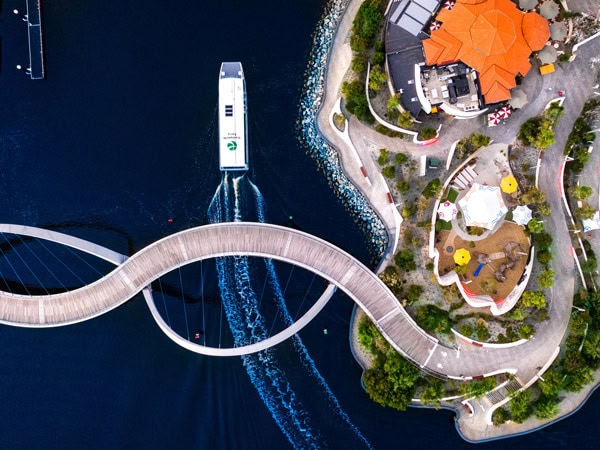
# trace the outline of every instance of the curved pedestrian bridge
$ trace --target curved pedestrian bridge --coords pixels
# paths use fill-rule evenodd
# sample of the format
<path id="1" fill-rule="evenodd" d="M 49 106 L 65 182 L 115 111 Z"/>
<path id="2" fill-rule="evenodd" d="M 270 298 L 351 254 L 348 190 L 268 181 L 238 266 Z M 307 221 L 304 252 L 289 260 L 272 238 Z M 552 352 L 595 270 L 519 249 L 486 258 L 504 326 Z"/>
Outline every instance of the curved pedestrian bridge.
<path id="1" fill-rule="evenodd" d="M 30 227 L 7 225 L 0 226 L 0 231 L 56 241 L 101 257 L 118 265 L 116 269 L 93 283 L 79 289 L 58 294 L 39 296 L 29 296 L 0 292 L 0 322 L 10 325 L 28 327 L 51 327 L 71 324 L 90 319 L 114 309 L 150 285 L 153 280 L 177 268 L 196 261 L 224 256 L 243 255 L 271 258 L 302 267 L 317 274 L 341 289 L 361 307 L 396 348 L 419 365 L 424 365 L 437 341 L 422 331 L 401 307 L 395 297 L 374 273 L 352 256 L 321 239 L 299 231 L 269 224 L 237 222 L 207 225 L 186 230 L 161 239 L 128 258 L 94 244 L 62 234 Z M 266 342 L 252 351 L 256 351 L 281 341 L 281 335 L 275 343 Z"/>
<path id="2" fill-rule="evenodd" d="M 113 271 L 89 285 L 65 293 L 37 296 L 22 295 L 0 292 L 0 323 L 13 326 L 30 327 L 52 327 L 72 324 L 90 319 L 110 311 L 142 291 L 157 323 L 169 338 L 188 349 L 201 354 L 227 356 L 246 354 L 266 349 L 293 335 L 317 315 L 331 295 L 331 286 L 311 308 L 294 325 L 263 341 L 244 347 L 225 349 L 205 347 L 181 338 L 162 321 L 152 300 L 150 285 L 152 281 L 178 268 L 197 261 L 226 256 L 243 255 L 275 259 L 304 268 L 322 277 L 344 292 L 363 309 L 394 348 L 421 368 L 442 375 L 459 378 L 475 376 L 495 371 L 513 370 L 517 360 L 512 349 L 473 349 L 465 353 L 439 344 L 437 340 L 426 333 L 414 322 L 391 292 L 376 275 L 354 257 L 324 240 L 296 230 L 269 224 L 236 222 L 206 225 L 186 230 L 166 237 L 148 246 L 129 258 L 90 242 L 52 231 L 17 225 L 0 225 L 0 233 L 11 233 L 54 241 L 100 257 L 118 266 Z M 528 351 L 528 344 L 518 347 L 523 352 Z"/>

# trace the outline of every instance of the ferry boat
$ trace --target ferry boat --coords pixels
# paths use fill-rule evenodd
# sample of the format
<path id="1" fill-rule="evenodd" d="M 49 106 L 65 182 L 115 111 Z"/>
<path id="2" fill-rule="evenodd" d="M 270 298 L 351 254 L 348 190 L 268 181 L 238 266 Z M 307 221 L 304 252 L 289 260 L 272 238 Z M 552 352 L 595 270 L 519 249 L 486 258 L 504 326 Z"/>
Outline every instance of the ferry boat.
<path id="1" fill-rule="evenodd" d="M 222 62 L 219 79 L 219 146 L 220 170 L 248 170 L 247 118 L 247 105 L 245 79 L 241 62 Z"/>

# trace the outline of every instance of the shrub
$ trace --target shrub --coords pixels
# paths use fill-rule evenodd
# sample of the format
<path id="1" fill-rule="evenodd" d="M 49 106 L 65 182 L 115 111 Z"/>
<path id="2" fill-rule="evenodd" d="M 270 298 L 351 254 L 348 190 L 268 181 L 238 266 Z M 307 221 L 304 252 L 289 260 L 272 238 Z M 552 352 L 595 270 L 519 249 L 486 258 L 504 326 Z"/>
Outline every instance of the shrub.
<path id="1" fill-rule="evenodd" d="M 548 419 L 555 417 L 559 412 L 558 403 L 558 399 L 555 397 L 543 397 L 535 403 L 534 411 L 536 418 L 541 420 Z"/>
<path id="2" fill-rule="evenodd" d="M 525 291 L 522 296 L 522 302 L 524 306 L 529 307 L 534 307 L 538 309 L 544 308 L 546 305 L 545 297 L 543 291 Z"/>
<path id="3" fill-rule="evenodd" d="M 422 193 L 425 198 L 429 199 L 436 196 L 440 193 L 441 189 L 441 183 L 439 179 L 438 178 L 434 178 L 434 179 L 430 181 L 424 189 Z"/>
<path id="4" fill-rule="evenodd" d="M 416 269 L 416 264 L 414 260 L 415 256 L 414 252 L 408 249 L 404 249 L 397 253 L 394 258 L 395 264 L 401 269 L 405 271 L 411 271 Z"/>
<path id="5" fill-rule="evenodd" d="M 520 392 L 514 397 L 510 400 L 509 407 L 512 420 L 518 423 L 522 423 L 532 414 L 532 410 L 530 402 L 531 396 L 530 392 L 527 390 Z"/>
<path id="6" fill-rule="evenodd" d="M 551 252 L 546 249 L 544 249 L 537 252 L 536 253 L 536 257 L 538 261 L 539 262 L 544 265 L 546 265 L 551 261 L 553 257 Z"/>
<path id="7" fill-rule="evenodd" d="M 405 129 L 409 129 L 413 126 L 414 122 L 413 118 L 412 117 L 409 112 L 405 111 L 401 113 L 400 113 L 398 117 L 397 122 L 398 126 Z"/>
<path id="8" fill-rule="evenodd" d="M 345 81 L 342 85 L 342 93 L 345 99 L 345 106 L 349 113 L 356 115 L 358 119 L 371 124 L 376 122 L 370 112 L 366 96 L 363 85 L 361 81 L 355 81 L 349 82 Z"/>
<path id="9" fill-rule="evenodd" d="M 528 324 L 521 324 L 518 329 L 519 337 L 522 339 L 530 339 L 532 335 L 533 337 L 534 331 L 534 327 Z"/>
<path id="10" fill-rule="evenodd" d="M 395 350 L 392 349 L 384 353 L 379 354 L 375 359 L 372 369 L 367 370 L 364 375 L 363 379 L 365 390 L 371 399 L 384 406 L 388 406 L 400 410 L 405 410 L 410 403 L 413 397 L 415 388 L 415 384 L 419 377 L 419 370 L 412 364 L 401 357 Z"/>
<path id="11" fill-rule="evenodd" d="M 373 91 L 378 92 L 381 88 L 383 84 L 387 81 L 387 75 L 378 64 L 371 67 L 369 75 L 369 88 Z"/>
<path id="12" fill-rule="evenodd" d="M 541 249 L 545 249 L 550 247 L 553 241 L 551 235 L 545 232 L 544 232 L 537 234 L 534 238 L 534 242 L 537 247 Z"/>
<path id="13" fill-rule="evenodd" d="M 492 377 L 488 377 L 480 379 L 471 381 L 460 384 L 458 389 L 461 394 L 467 397 L 472 397 L 479 398 L 483 397 L 486 393 L 494 389 L 496 385 L 496 380 Z"/>
<path id="14" fill-rule="evenodd" d="M 382 168 L 382 175 L 386 178 L 391 179 L 395 178 L 395 166 L 393 165 L 388 165 Z"/>
<path id="15" fill-rule="evenodd" d="M 401 138 L 405 135 L 401 133 L 390 129 L 379 123 L 375 125 L 375 131 L 386 136 L 391 137 L 396 137 Z"/>
<path id="16" fill-rule="evenodd" d="M 383 17 L 383 11 L 384 5 L 382 0 L 366 0 L 360 7 L 353 22 L 351 40 L 350 44 L 353 51 L 363 51 L 373 45 L 375 37 L 381 24 Z"/>
<path id="17" fill-rule="evenodd" d="M 395 266 L 389 266 L 378 276 L 388 288 L 396 295 L 400 295 L 402 291 L 403 284 L 399 274 Z"/>
<path id="18" fill-rule="evenodd" d="M 407 181 L 403 180 L 399 180 L 396 186 L 399 192 L 404 193 L 408 192 L 410 189 L 410 185 Z"/>
<path id="19" fill-rule="evenodd" d="M 404 153 L 399 152 L 399 153 L 396 154 L 394 158 L 395 163 L 399 165 L 403 165 L 409 162 L 410 158 Z"/>
<path id="20" fill-rule="evenodd" d="M 553 286 L 555 272 L 550 269 L 546 269 L 540 273 L 537 280 L 540 288 L 543 289 L 549 288 Z"/>
<path id="21" fill-rule="evenodd" d="M 389 161 L 390 153 L 387 149 L 383 148 L 382 147 L 379 151 L 379 155 L 377 160 L 378 164 L 382 166 L 386 164 Z"/>
<path id="22" fill-rule="evenodd" d="M 448 312 L 433 305 L 426 305 L 418 308 L 416 317 L 419 324 L 432 333 L 447 334 L 451 333 L 451 321 Z"/>
<path id="23" fill-rule="evenodd" d="M 490 334 L 488 330 L 487 325 L 484 321 L 478 321 L 477 325 L 476 323 L 475 333 L 478 341 L 482 341 L 482 342 L 486 341 L 490 338 Z"/>
<path id="24" fill-rule="evenodd" d="M 499 426 L 503 424 L 508 420 L 509 420 L 509 414 L 507 410 L 503 408 L 499 408 L 494 411 L 492 419 L 494 426 Z"/>
<path id="25" fill-rule="evenodd" d="M 409 305 L 414 303 L 419 300 L 421 295 L 424 291 L 423 287 L 419 285 L 411 284 L 409 286 L 405 295 L 405 299 L 407 303 Z"/>
<path id="26" fill-rule="evenodd" d="M 465 323 L 460 325 L 458 330 L 460 334 L 467 337 L 471 337 L 474 331 L 474 329 L 472 325 L 468 323 Z"/>
<path id="27" fill-rule="evenodd" d="M 426 126 L 423 126 L 419 132 L 419 139 L 422 140 L 426 140 L 431 139 L 437 136 L 437 132 L 434 128 Z"/>

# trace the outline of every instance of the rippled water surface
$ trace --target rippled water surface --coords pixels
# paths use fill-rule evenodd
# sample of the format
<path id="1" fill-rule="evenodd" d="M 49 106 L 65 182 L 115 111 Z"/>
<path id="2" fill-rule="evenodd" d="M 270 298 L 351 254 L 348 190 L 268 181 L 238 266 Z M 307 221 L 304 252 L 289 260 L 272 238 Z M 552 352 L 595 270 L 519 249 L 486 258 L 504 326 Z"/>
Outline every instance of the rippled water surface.
<path id="1" fill-rule="evenodd" d="M 229 0 L 219 2 L 43 1 L 47 80 L 31 81 L 13 67 L 27 63 L 26 25 L 10 10 L 23 7 L 22 1 L 4 0 L 0 20 L 2 55 L 0 78 L 0 209 L 3 222 L 52 227 L 130 254 L 161 237 L 184 228 L 209 222 L 209 205 L 221 181 L 216 148 L 217 75 L 221 60 L 242 60 L 248 84 L 251 169 L 247 177 L 261 190 L 266 222 L 286 225 L 291 214 L 297 227 L 331 241 L 368 263 L 368 247 L 363 235 L 297 141 L 296 124 L 300 94 L 313 34 L 324 5 L 321 0 L 244 2 Z M 140 295 L 113 312 L 88 322 L 59 329 L 35 330 L 0 327 L 1 448 L 183 448 L 270 449 L 290 448 L 290 441 L 252 379 L 249 363 L 237 358 L 219 359 L 202 357 L 183 350 L 161 335 Z M 292 340 L 273 351 L 278 370 L 263 361 L 255 367 L 259 376 L 272 369 L 292 388 L 312 435 L 302 446 L 361 449 L 367 441 L 376 448 L 411 448 L 468 447 L 455 433 L 450 413 L 419 410 L 402 414 L 379 408 L 369 401 L 359 385 L 360 370 L 349 353 L 347 332 L 352 303 L 338 294 L 314 322 L 300 333 L 301 344 Z M 518 448 L 586 446 L 596 401 L 574 419 L 535 435 L 503 443 Z M 294 404 L 279 384 L 279 406 Z"/>

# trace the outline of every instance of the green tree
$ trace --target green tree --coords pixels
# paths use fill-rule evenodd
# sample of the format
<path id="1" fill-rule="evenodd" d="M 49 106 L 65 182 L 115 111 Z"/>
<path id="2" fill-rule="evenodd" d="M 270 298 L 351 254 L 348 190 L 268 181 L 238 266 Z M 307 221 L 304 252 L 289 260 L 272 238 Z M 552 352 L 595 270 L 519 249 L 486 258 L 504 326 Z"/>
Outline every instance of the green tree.
<path id="1" fill-rule="evenodd" d="M 407 181 L 403 180 L 399 180 L 396 186 L 399 192 L 404 193 L 408 192 L 410 189 L 410 185 Z"/>
<path id="2" fill-rule="evenodd" d="M 377 160 L 379 165 L 383 166 L 384 165 L 389 161 L 390 153 L 387 149 L 383 148 L 382 147 L 379 151 L 379 155 Z"/>
<path id="3" fill-rule="evenodd" d="M 557 102 L 554 102 L 549 105 L 549 108 L 544 111 L 544 115 L 546 119 L 552 122 L 556 122 L 558 118 L 562 117 L 564 114 L 564 107 L 562 106 Z"/>
<path id="4" fill-rule="evenodd" d="M 377 352 L 377 347 L 376 349 L 377 342 L 381 335 L 375 326 L 366 315 L 361 318 L 358 327 L 358 337 L 360 345 L 369 351 L 371 354 L 375 355 Z"/>
<path id="5" fill-rule="evenodd" d="M 528 223 L 527 225 L 527 229 L 530 233 L 535 234 L 540 233 L 544 231 L 544 227 L 543 222 L 536 218 L 532 218 Z"/>
<path id="6" fill-rule="evenodd" d="M 538 309 L 544 308 L 546 305 L 545 297 L 543 291 L 525 291 L 522 296 L 522 302 L 524 306 L 529 307 L 534 307 Z"/>
<path id="7" fill-rule="evenodd" d="M 538 400 L 535 404 L 534 409 L 535 417 L 541 420 L 548 419 L 555 417 L 559 412 L 558 403 L 558 399 L 555 397 L 545 397 Z"/>
<path id="8" fill-rule="evenodd" d="M 437 136 L 437 132 L 434 128 L 426 126 L 423 126 L 419 132 L 419 139 L 422 140 L 428 140 L 433 138 Z"/>
<path id="9" fill-rule="evenodd" d="M 469 398 L 473 397 L 477 398 L 481 398 L 488 392 L 492 390 L 496 387 L 496 380 L 492 377 L 487 377 L 480 379 L 474 380 L 459 384 L 458 389 L 459 393 L 464 396 Z"/>
<path id="10" fill-rule="evenodd" d="M 401 357 L 396 351 L 392 349 L 384 353 L 379 354 L 375 359 L 372 369 L 367 370 L 364 375 L 363 380 L 366 392 L 374 401 L 384 406 L 388 406 L 400 410 L 405 410 L 413 397 L 415 388 L 415 384 L 419 377 L 419 370 L 413 365 Z"/>
<path id="11" fill-rule="evenodd" d="M 373 45 L 377 33 L 382 23 L 384 5 L 382 0 L 366 0 L 361 5 L 354 19 L 352 29 L 352 34 L 350 43 L 353 51 L 357 51 L 364 50 Z"/>
<path id="12" fill-rule="evenodd" d="M 582 206 L 575 209 L 574 215 L 577 219 L 581 220 L 586 219 L 590 219 L 595 214 L 596 210 L 591 207 L 587 202 L 584 202 Z"/>
<path id="13" fill-rule="evenodd" d="M 388 99 L 387 104 L 388 111 L 392 111 L 393 110 L 397 111 L 399 109 L 400 103 L 400 94 L 395 94 Z"/>
<path id="14" fill-rule="evenodd" d="M 530 339 L 533 335 L 535 330 L 534 330 L 533 326 L 532 326 L 528 324 L 520 324 L 518 328 L 519 337 L 522 339 Z"/>
<path id="15" fill-rule="evenodd" d="M 537 252 L 536 253 L 536 257 L 537 259 L 541 264 L 546 265 L 553 259 L 553 255 L 552 254 L 549 250 L 545 249 L 544 249 Z"/>
<path id="16" fill-rule="evenodd" d="M 394 294 L 398 296 L 402 293 L 402 288 L 403 284 L 400 275 L 397 270 L 395 266 L 387 266 L 383 272 L 378 276 L 383 282 Z"/>
<path id="17" fill-rule="evenodd" d="M 595 257 L 589 257 L 588 259 L 581 262 L 581 266 L 583 273 L 590 275 L 591 275 L 596 271 L 598 267 L 597 260 Z"/>
<path id="18" fill-rule="evenodd" d="M 430 378 L 421 396 L 421 400 L 425 405 L 429 405 L 433 406 L 437 408 L 441 406 L 440 400 L 444 397 L 445 392 L 444 385 L 442 381 L 436 378 Z"/>
<path id="19" fill-rule="evenodd" d="M 358 81 L 346 82 L 348 81 L 343 82 L 341 90 L 345 100 L 345 106 L 349 113 L 356 115 L 358 119 L 367 123 L 371 124 L 375 121 L 370 112 L 366 95 L 364 91 L 364 86 L 362 82 L 357 80 Z"/>
<path id="20" fill-rule="evenodd" d="M 469 136 L 469 139 L 473 147 L 476 149 L 487 146 L 491 142 L 491 138 L 488 136 L 484 134 L 480 133 L 474 133 Z"/>
<path id="21" fill-rule="evenodd" d="M 522 391 L 512 398 L 509 404 L 509 407 L 512 420 L 518 423 L 522 423 L 531 415 L 532 411 L 531 404 L 530 405 L 531 396 L 530 392 L 526 390 Z"/>
<path id="22" fill-rule="evenodd" d="M 545 269 L 545 270 L 541 272 L 537 279 L 539 287 L 543 289 L 549 288 L 553 286 L 555 273 L 553 270 L 549 269 Z"/>
<path id="23" fill-rule="evenodd" d="M 374 90 L 372 91 L 378 92 L 381 88 L 383 84 L 387 81 L 387 74 L 382 70 L 381 66 L 375 65 L 377 66 L 372 66 L 370 71 L 369 78 L 369 89 Z"/>
<path id="24" fill-rule="evenodd" d="M 551 235 L 546 232 L 545 232 L 537 234 L 534 238 L 534 242 L 537 247 L 541 249 L 545 249 L 550 247 L 552 244 L 553 239 L 552 239 Z"/>
<path id="25" fill-rule="evenodd" d="M 541 129 L 542 125 L 542 119 L 538 117 L 533 117 L 523 122 L 519 129 L 518 138 L 524 145 L 531 146 L 534 144 L 535 140 Z"/>
<path id="26" fill-rule="evenodd" d="M 438 196 L 440 194 L 442 187 L 441 183 L 439 179 L 440 178 L 434 178 L 427 184 L 422 193 L 425 198 L 428 199 Z"/>
<path id="27" fill-rule="evenodd" d="M 521 202 L 527 205 L 532 204 L 538 204 L 546 201 L 546 196 L 544 192 L 535 187 L 531 187 L 528 191 L 521 196 Z"/>
<path id="28" fill-rule="evenodd" d="M 451 330 L 451 320 L 448 312 L 430 304 L 417 308 L 417 315 L 416 313 L 417 322 L 427 330 L 433 333 L 440 334 L 449 334 Z"/>
<path id="29" fill-rule="evenodd" d="M 594 377 L 594 372 L 591 368 L 587 367 L 582 367 L 575 372 L 570 374 L 567 374 L 564 380 L 564 390 L 567 392 L 578 392 L 585 386 L 593 381 Z"/>
<path id="30" fill-rule="evenodd" d="M 549 203 L 547 202 L 544 202 L 537 204 L 537 211 L 541 216 L 545 217 L 549 217 L 551 214 L 551 208 Z"/>
<path id="31" fill-rule="evenodd" d="M 385 53 L 380 51 L 376 51 L 373 55 L 371 60 L 373 65 L 383 65 L 385 62 Z"/>
<path id="32" fill-rule="evenodd" d="M 401 113 L 400 113 L 398 117 L 397 122 L 398 126 L 405 129 L 409 129 L 413 126 L 414 122 L 413 118 L 412 117 L 409 112 L 405 111 Z"/>
<path id="33" fill-rule="evenodd" d="M 401 269 L 405 271 L 411 271 L 416 269 L 416 264 L 414 260 L 415 256 L 414 252 L 409 249 L 403 249 L 396 254 L 394 258 L 395 264 Z"/>
<path id="34" fill-rule="evenodd" d="M 420 299 L 420 297 L 424 291 L 424 288 L 420 285 L 410 284 L 412 285 L 409 285 L 406 293 L 404 298 L 409 305 L 414 303 Z"/>
<path id="35" fill-rule="evenodd" d="M 405 153 L 402 153 L 400 152 L 396 154 L 394 160 L 397 165 L 403 165 L 407 163 L 410 159 Z"/>
<path id="36" fill-rule="evenodd" d="M 594 330 L 587 333 L 582 350 L 584 355 L 595 361 L 600 361 L 600 331 Z"/>
<path id="37" fill-rule="evenodd" d="M 494 425 L 495 426 L 499 426 L 503 424 L 508 420 L 509 420 L 510 416 L 507 410 L 503 408 L 499 408 L 494 411 L 492 420 Z"/>
<path id="38" fill-rule="evenodd" d="M 362 51 L 354 53 L 352 58 L 351 65 L 352 71 L 358 74 L 363 74 L 367 69 L 368 57 L 366 52 Z M 364 74 L 363 77 L 364 79 Z"/>
<path id="39" fill-rule="evenodd" d="M 538 382 L 538 386 L 544 396 L 551 397 L 556 396 L 561 389 L 562 383 L 563 375 L 554 368 L 551 368 L 543 374 L 543 378 Z"/>
<path id="40" fill-rule="evenodd" d="M 591 196 L 592 192 L 592 188 L 588 186 L 578 185 L 576 185 L 570 189 L 571 194 L 576 200 L 581 201 L 585 200 L 586 199 Z"/>
<path id="41" fill-rule="evenodd" d="M 385 178 L 390 179 L 394 179 L 395 177 L 396 172 L 395 167 L 394 165 L 387 165 L 382 168 L 382 174 Z"/>

